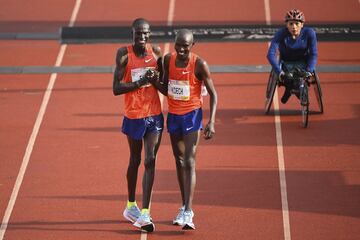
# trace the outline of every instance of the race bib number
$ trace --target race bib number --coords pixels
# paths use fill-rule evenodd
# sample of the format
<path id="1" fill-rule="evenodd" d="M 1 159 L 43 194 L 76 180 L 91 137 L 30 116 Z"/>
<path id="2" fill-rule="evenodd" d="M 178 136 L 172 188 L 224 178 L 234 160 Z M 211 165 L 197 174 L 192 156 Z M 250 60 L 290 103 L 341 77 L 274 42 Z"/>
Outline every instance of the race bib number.
<path id="1" fill-rule="evenodd" d="M 168 91 L 168 96 L 173 99 L 175 100 L 188 101 L 190 98 L 190 86 L 188 81 L 181 81 L 173 80 L 169 80 Z"/>
<path id="2" fill-rule="evenodd" d="M 146 72 L 148 71 L 146 70 L 152 69 L 156 69 L 153 67 L 143 67 L 145 68 L 141 68 L 131 69 L 131 74 L 132 82 L 136 82 L 140 80 L 142 78 L 140 77 L 144 77 Z M 147 87 L 151 86 L 150 82 L 149 84 L 147 84 L 141 87 Z"/>

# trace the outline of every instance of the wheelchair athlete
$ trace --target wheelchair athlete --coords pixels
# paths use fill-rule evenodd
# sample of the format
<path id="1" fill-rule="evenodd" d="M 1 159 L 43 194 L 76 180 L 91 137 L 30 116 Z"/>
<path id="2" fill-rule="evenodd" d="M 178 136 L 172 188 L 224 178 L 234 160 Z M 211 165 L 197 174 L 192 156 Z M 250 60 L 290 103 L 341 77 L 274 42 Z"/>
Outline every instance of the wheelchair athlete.
<path id="1" fill-rule="evenodd" d="M 288 80 L 287 76 L 287 72 L 291 71 L 296 68 L 301 68 L 314 75 L 315 73 L 315 68 L 317 61 L 317 54 L 318 56 L 316 33 L 311 27 L 304 27 L 305 17 L 303 13 L 296 9 L 286 12 L 285 19 L 286 27 L 279 29 L 275 34 L 271 42 L 271 44 L 268 50 L 267 58 L 272 67 L 273 70 L 279 78 L 280 85 L 284 85 L 285 87 L 284 95 L 282 96 L 281 101 L 284 105 L 288 100 L 292 94 L 292 90 L 296 90 L 298 84 Z M 276 58 L 279 52 L 279 60 Z M 298 98 L 300 96 L 296 94 Z"/>

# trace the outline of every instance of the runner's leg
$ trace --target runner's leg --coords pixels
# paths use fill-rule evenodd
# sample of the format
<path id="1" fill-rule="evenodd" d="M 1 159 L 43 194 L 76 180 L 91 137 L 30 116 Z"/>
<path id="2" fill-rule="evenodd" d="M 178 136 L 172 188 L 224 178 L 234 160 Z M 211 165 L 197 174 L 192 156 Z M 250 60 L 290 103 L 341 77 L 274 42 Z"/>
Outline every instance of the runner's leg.
<path id="1" fill-rule="evenodd" d="M 176 167 L 178 182 L 181 194 L 182 202 L 182 206 L 186 205 L 185 204 L 184 185 L 184 173 L 185 175 L 184 169 L 184 165 L 185 145 L 183 140 L 183 136 L 179 134 L 170 134 L 171 143 L 174 157 L 176 162 Z"/>
<path id="2" fill-rule="evenodd" d="M 161 132 L 148 132 L 144 137 L 144 142 L 145 158 L 144 162 L 145 170 L 143 178 L 142 186 L 143 188 L 143 203 L 142 208 L 144 208 L 148 209 L 149 207 L 152 189 L 154 180 L 155 170 L 155 163 L 157 155 L 158 150 L 160 145 L 162 134 Z"/>
<path id="3" fill-rule="evenodd" d="M 183 136 L 184 140 L 185 147 L 184 164 L 184 187 L 185 207 L 185 211 L 191 210 L 192 208 L 192 202 L 196 183 L 195 160 L 196 153 L 198 142 L 199 142 L 200 130 L 198 131 L 192 132 L 187 134 Z"/>
<path id="4" fill-rule="evenodd" d="M 138 169 L 141 161 L 142 141 L 143 140 L 137 140 L 130 138 L 132 137 L 127 136 L 129 146 L 130 150 L 130 156 L 129 163 L 127 171 L 127 175 L 128 193 L 128 199 L 130 202 L 134 202 L 135 200 L 136 185 L 137 181 Z"/>

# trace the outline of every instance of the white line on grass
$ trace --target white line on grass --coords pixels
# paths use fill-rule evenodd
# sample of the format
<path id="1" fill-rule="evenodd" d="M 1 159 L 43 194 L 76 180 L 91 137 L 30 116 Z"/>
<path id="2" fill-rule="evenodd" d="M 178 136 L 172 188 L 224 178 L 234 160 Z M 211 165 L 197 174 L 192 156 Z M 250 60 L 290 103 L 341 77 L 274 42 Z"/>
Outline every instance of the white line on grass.
<path id="1" fill-rule="evenodd" d="M 7 207 L 1 224 L 0 231 L 0 240 L 3 240 L 14 206 L 22 183 L 25 174 L 32 152 L 36 139 L 39 132 L 42 121 L 54 86 L 56 81 L 57 75 L 56 73 L 52 73 L 50 77 L 48 85 L 43 98 L 31 135 L 27 145 L 21 166 Z M 81 0 L 77 0 L 70 19 L 69 26 L 73 26 L 77 16 L 79 8 L 81 4 Z M 59 67 L 61 65 L 67 45 L 61 45 L 58 55 L 56 59 L 55 67 Z"/>

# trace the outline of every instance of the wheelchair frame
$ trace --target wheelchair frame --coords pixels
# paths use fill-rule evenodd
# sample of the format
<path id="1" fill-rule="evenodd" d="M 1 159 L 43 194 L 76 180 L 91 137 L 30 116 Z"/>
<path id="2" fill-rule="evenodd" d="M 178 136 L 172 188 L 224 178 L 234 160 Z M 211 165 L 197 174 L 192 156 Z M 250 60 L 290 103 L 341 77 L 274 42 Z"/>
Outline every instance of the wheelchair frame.
<path id="1" fill-rule="evenodd" d="M 309 107 L 310 100 L 309 102 L 308 87 L 313 84 L 313 87 L 318 104 L 319 112 L 321 115 L 324 111 L 322 96 L 322 92 L 318 75 L 314 71 L 314 77 L 315 81 L 310 83 L 306 81 L 306 82 L 303 83 L 303 89 L 300 98 L 301 106 L 302 120 L 302 124 L 305 129 L 308 125 L 308 121 Z M 269 114 L 273 100 L 274 95 L 276 88 L 276 87 L 281 86 L 281 84 L 278 77 L 275 73 L 274 70 L 271 70 L 268 81 L 266 90 L 265 99 L 265 114 Z"/>

